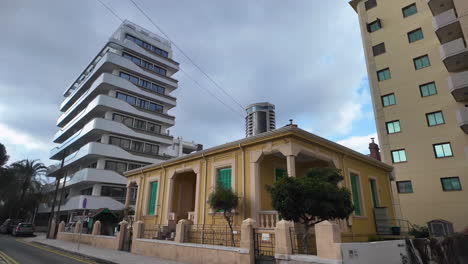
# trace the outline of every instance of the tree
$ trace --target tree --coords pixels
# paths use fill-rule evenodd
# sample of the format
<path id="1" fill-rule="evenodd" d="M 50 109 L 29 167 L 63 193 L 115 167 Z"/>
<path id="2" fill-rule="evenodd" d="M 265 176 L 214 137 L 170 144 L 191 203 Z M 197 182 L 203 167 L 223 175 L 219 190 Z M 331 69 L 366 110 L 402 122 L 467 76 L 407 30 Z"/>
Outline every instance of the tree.
<path id="1" fill-rule="evenodd" d="M 273 208 L 278 211 L 280 217 L 288 221 L 292 221 L 303 224 L 304 229 L 304 233 L 302 237 L 304 252 L 308 254 L 308 243 L 307 238 L 309 229 L 315 225 L 325 220 L 344 219 L 348 218 L 354 209 L 352 204 L 350 191 L 344 187 L 338 187 L 338 183 L 343 179 L 340 170 L 329 168 L 314 168 L 304 177 L 298 178 L 290 177 L 286 177 L 278 181 L 272 186 L 266 186 L 271 195 Z"/>
<path id="2" fill-rule="evenodd" d="M 21 161 L 13 163 L 10 168 L 14 170 L 15 175 L 18 179 L 20 184 L 19 189 L 20 193 L 18 201 L 19 206 L 20 210 L 17 211 L 17 217 L 21 214 L 24 209 L 24 204 L 25 198 L 28 193 L 35 194 L 40 191 L 40 187 L 42 186 L 40 176 L 45 174 L 47 172 L 47 168 L 44 164 L 39 162 L 36 160 L 30 160 L 26 159 Z"/>
<path id="3" fill-rule="evenodd" d="M 9 159 L 9 155 L 8 157 L 5 146 L 1 143 L 0 144 L 0 168 L 4 166 L 8 160 Z"/>
<path id="4" fill-rule="evenodd" d="M 220 185 L 218 185 L 213 193 L 211 193 L 208 200 L 208 204 L 212 207 L 211 208 L 217 212 L 222 212 L 225 219 L 228 223 L 231 232 L 231 240 L 232 246 L 235 246 L 233 229 L 234 211 L 238 206 L 239 200 L 239 196 L 235 193 L 229 188 L 226 188 Z"/>

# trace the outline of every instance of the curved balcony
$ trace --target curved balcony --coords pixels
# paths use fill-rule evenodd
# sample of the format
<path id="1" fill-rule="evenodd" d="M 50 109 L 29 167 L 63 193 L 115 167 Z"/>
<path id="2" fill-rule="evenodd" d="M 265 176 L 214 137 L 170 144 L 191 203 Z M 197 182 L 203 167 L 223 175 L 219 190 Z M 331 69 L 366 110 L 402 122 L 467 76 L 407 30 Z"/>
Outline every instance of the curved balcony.
<path id="1" fill-rule="evenodd" d="M 102 73 L 94 82 L 92 85 L 70 108 L 59 117 L 57 122 L 58 126 L 62 126 L 72 119 L 75 115 L 84 109 L 89 103 L 93 99 L 99 94 L 108 94 L 110 90 L 117 90 L 129 92 L 131 94 L 136 94 L 140 97 L 159 103 L 169 110 L 176 106 L 175 98 L 173 98 L 157 94 L 138 87 L 129 81 L 112 74 L 106 73 Z"/>
<path id="2" fill-rule="evenodd" d="M 468 107 L 467 107 L 457 110 L 457 116 L 458 124 L 460 127 L 465 133 L 466 134 L 468 134 Z"/>
<path id="3" fill-rule="evenodd" d="M 433 15 L 435 16 L 454 8 L 454 5 L 453 0 L 426 0 L 427 3 Z"/>
<path id="4" fill-rule="evenodd" d="M 465 40 L 462 37 L 453 41 L 449 42 L 445 44 L 440 47 L 440 52 L 441 58 L 449 72 L 456 72 L 468 69 L 468 49 L 466 46 Z"/>
<path id="5" fill-rule="evenodd" d="M 50 159 L 59 160 L 61 159 L 64 151 L 68 149 L 77 149 L 89 142 L 101 137 L 102 134 L 109 134 L 124 135 L 129 137 L 146 141 L 155 142 L 161 145 L 172 145 L 172 137 L 166 135 L 145 133 L 128 127 L 121 123 L 106 119 L 100 118 L 94 118 L 79 131 L 69 138 L 59 146 L 53 148 L 50 152 Z"/>
<path id="6" fill-rule="evenodd" d="M 89 183 L 101 183 L 116 184 L 127 185 L 127 179 L 123 176 L 115 171 L 109 170 L 98 169 L 90 168 L 86 168 L 79 171 L 72 175 L 72 176 L 65 184 L 66 187 L 78 184 Z"/>
<path id="7" fill-rule="evenodd" d="M 66 200 L 61 207 L 61 211 L 79 210 L 84 209 L 90 210 L 94 210 L 102 208 L 108 208 L 113 211 L 118 210 L 124 210 L 124 204 L 116 200 L 111 197 L 103 196 L 81 195 L 77 195 L 79 196 L 74 196 Z M 38 209 L 38 213 L 46 213 L 51 211 L 51 207 L 45 203 L 40 204 Z M 86 199 L 86 208 L 83 209 L 84 199 Z"/>
<path id="8" fill-rule="evenodd" d="M 448 85 L 450 93 L 452 94 L 456 101 L 460 102 L 464 102 L 468 101 L 468 71 L 463 71 L 465 72 L 455 73 L 450 75 L 448 79 Z"/>
<path id="9" fill-rule="evenodd" d="M 85 78 L 81 82 L 70 95 L 68 95 L 62 103 L 60 109 L 62 111 L 67 111 L 87 90 L 93 83 L 96 78 L 100 76 L 104 71 L 109 73 L 115 70 L 121 69 L 133 74 L 143 76 L 147 79 L 156 83 L 159 83 L 166 87 L 168 92 L 175 90 L 178 86 L 178 81 L 169 77 L 156 74 L 145 70 L 126 58 L 112 52 L 107 52 L 99 61 Z"/>
<path id="10" fill-rule="evenodd" d="M 433 27 L 435 32 L 439 39 L 441 44 L 444 44 L 459 38 L 463 37 L 463 32 L 461 27 L 456 13 L 454 9 L 449 10 L 444 12 L 438 15 L 433 18 Z"/>
<path id="11" fill-rule="evenodd" d="M 175 123 L 175 117 L 169 115 L 153 112 L 151 112 L 137 108 L 119 99 L 105 95 L 99 95 L 95 98 L 79 113 L 54 135 L 54 143 L 61 143 L 80 129 L 93 118 L 103 116 L 108 111 L 112 111 L 112 110 L 128 114 L 132 116 L 137 117 L 158 123 L 168 124 L 172 127 Z"/>
<path id="12" fill-rule="evenodd" d="M 125 160 L 129 160 L 137 162 L 145 163 L 149 163 L 153 164 L 163 160 L 163 157 L 154 155 L 151 159 L 148 155 L 137 155 L 127 151 L 117 146 L 108 144 L 104 144 L 96 142 L 90 142 L 83 146 L 77 151 L 65 157 L 64 162 L 64 169 L 69 166 L 74 165 L 85 164 L 94 161 L 99 158 L 106 157 L 117 159 Z M 49 176 L 59 176 L 62 170 L 59 169 L 49 174 Z"/>

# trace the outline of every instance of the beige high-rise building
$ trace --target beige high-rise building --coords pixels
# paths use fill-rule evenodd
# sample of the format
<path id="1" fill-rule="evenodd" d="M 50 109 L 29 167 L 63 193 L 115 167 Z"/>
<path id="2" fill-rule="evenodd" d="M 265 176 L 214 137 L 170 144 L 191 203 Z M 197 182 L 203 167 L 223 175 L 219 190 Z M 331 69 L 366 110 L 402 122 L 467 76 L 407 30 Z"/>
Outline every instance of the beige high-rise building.
<path id="1" fill-rule="evenodd" d="M 396 205 L 400 204 L 402 217 L 414 224 L 422 225 L 434 220 L 443 220 L 452 223 L 456 232 L 468 226 L 468 53 L 466 42 L 468 38 L 468 0 L 353 0 L 349 3 L 356 11 L 359 17 L 362 38 L 365 54 L 378 135 L 381 146 L 383 161 L 394 165 L 396 178 L 394 193 L 398 193 L 394 200 Z M 430 225 L 431 230 L 438 233 L 447 232 L 446 225 Z"/>

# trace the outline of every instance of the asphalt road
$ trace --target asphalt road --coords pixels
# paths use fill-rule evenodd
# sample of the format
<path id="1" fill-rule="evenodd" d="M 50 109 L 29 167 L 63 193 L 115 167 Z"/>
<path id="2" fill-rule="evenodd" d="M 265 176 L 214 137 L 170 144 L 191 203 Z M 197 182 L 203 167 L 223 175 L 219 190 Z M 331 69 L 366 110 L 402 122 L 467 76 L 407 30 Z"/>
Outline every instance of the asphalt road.
<path id="1" fill-rule="evenodd" d="M 80 256 L 47 247 L 39 244 L 26 242 L 20 238 L 18 238 L 8 235 L 0 234 L 0 264 L 67 264 L 98 263 L 94 261 L 84 258 Z"/>

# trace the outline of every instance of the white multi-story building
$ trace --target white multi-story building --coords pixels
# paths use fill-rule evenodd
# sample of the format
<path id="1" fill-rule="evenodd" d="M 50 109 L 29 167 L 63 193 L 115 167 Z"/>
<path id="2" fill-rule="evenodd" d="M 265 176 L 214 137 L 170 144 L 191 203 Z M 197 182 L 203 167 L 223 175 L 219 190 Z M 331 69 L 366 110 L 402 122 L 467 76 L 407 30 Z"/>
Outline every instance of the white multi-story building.
<path id="1" fill-rule="evenodd" d="M 62 168 L 50 173 L 51 177 L 62 177 L 66 175 L 64 194 L 60 207 L 61 217 L 70 219 L 73 215 L 82 214 L 83 210 L 106 208 L 113 210 L 120 210 L 124 208 L 126 178 L 121 175 L 122 172 L 183 155 L 202 149 L 201 145 L 176 139 L 169 135 L 168 128 L 175 124 L 175 117 L 167 112 L 176 106 L 176 98 L 170 95 L 178 86 L 178 81 L 171 76 L 179 70 L 179 64 L 173 60 L 171 46 L 168 41 L 126 20 L 112 36 L 104 47 L 88 66 L 64 93 L 65 98 L 60 107 L 62 113 L 57 122 L 59 129 L 52 140 L 59 145 L 51 150 L 50 158 L 64 163 Z M 47 213 L 51 211 L 50 203 L 41 205 L 38 213 Z"/>

